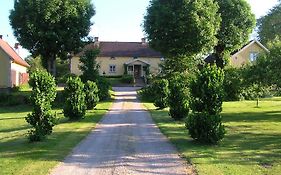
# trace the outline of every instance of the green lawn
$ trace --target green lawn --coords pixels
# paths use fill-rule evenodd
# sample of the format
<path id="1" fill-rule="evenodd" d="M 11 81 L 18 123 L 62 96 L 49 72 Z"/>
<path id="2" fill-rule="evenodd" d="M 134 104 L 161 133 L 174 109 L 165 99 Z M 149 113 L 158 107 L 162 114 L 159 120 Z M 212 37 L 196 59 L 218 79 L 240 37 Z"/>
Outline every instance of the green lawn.
<path id="1" fill-rule="evenodd" d="M 145 103 L 145 105 L 151 112 L 153 118 L 161 130 L 171 141 L 178 149 L 181 154 L 189 161 L 193 163 L 199 175 L 251 175 L 255 174 L 268 175 L 279 175 L 281 171 L 281 98 L 275 98 L 273 99 L 263 99 L 260 103 L 260 108 L 256 108 L 256 101 L 230 102 L 223 103 L 223 121 L 226 127 L 227 133 L 224 140 L 218 146 L 211 146 L 201 145 L 192 140 L 189 136 L 183 122 L 174 122 L 168 115 L 166 110 L 156 110 L 152 103 Z"/>
<path id="2" fill-rule="evenodd" d="M 61 109 L 55 110 L 60 118 L 60 124 L 54 127 L 54 131 L 52 135 L 48 137 L 48 139 L 43 142 L 37 143 L 29 143 L 26 136 L 29 126 L 25 121 L 24 117 L 30 112 L 31 108 L 27 106 L 7 107 L 0 107 L 0 174 L 15 174 L 20 175 L 24 174 L 33 175 L 48 174 L 49 170 L 53 168 L 57 163 L 63 160 L 65 156 L 69 154 L 73 147 L 76 145 L 91 131 L 106 112 L 112 103 L 111 100 L 107 102 L 102 102 L 97 105 L 97 110 L 88 111 L 86 118 L 78 122 L 68 122 L 68 120 L 64 118 Z"/>

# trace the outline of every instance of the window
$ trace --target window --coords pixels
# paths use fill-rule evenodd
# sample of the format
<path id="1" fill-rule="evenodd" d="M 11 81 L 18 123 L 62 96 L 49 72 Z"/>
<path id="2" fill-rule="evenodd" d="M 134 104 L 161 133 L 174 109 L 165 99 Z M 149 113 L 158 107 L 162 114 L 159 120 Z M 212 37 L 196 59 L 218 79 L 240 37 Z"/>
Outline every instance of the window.
<path id="1" fill-rule="evenodd" d="M 257 57 L 258 57 L 258 53 L 256 52 L 251 52 L 250 55 L 250 61 L 252 62 L 256 61 Z"/>
<path id="2" fill-rule="evenodd" d="M 109 58 L 112 60 L 116 60 L 116 57 L 111 56 L 113 57 Z"/>
<path id="3" fill-rule="evenodd" d="M 164 61 L 165 59 L 166 58 L 162 57 L 161 56 L 160 61 Z"/>
<path id="4" fill-rule="evenodd" d="M 135 59 L 138 59 L 138 57 L 136 56 L 132 57 Z"/>
<path id="5" fill-rule="evenodd" d="M 109 65 L 109 73 L 115 73 L 116 71 L 116 65 Z"/>
<path id="6" fill-rule="evenodd" d="M 128 70 L 129 72 L 133 71 L 133 66 L 128 66 Z"/>

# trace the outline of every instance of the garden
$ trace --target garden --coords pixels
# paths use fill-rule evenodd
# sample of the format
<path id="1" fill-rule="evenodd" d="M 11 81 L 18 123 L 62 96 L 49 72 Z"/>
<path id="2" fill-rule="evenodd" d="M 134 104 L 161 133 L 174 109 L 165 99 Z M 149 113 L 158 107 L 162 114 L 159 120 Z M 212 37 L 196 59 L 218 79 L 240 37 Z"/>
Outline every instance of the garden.
<path id="1" fill-rule="evenodd" d="M 48 174 L 51 169 L 65 158 L 77 144 L 89 134 L 111 106 L 112 102 L 110 86 L 106 79 L 96 74 L 86 74 L 88 70 L 85 63 L 82 76 L 80 77 L 72 75 L 68 77 L 64 88 L 58 88 L 56 84 L 55 78 L 44 69 L 37 69 L 30 71 L 30 75 L 29 86 L 12 88 L 11 93 L 5 94 L 1 94 L 0 121 L 0 164 L 1 174 Z M 94 62 L 95 52 L 91 50 L 86 52 L 84 59 L 88 59 Z"/>
<path id="2" fill-rule="evenodd" d="M 145 105 L 150 111 L 153 119 L 163 134 L 165 134 L 176 147 L 180 153 L 188 162 L 192 164 L 195 170 L 198 174 L 215 175 L 231 174 L 240 175 L 261 174 L 276 175 L 280 173 L 281 169 L 281 133 L 280 129 L 281 125 L 281 110 L 280 112 L 281 101 L 280 97 L 276 98 L 266 98 L 261 100 L 259 109 L 256 106 L 256 101 L 223 102 L 222 121 L 225 126 L 226 134 L 223 140 L 217 145 L 209 145 L 201 144 L 195 141 L 190 137 L 183 121 L 175 121 L 169 116 L 167 108 L 163 110 L 159 110 L 151 103 L 145 103 Z"/>

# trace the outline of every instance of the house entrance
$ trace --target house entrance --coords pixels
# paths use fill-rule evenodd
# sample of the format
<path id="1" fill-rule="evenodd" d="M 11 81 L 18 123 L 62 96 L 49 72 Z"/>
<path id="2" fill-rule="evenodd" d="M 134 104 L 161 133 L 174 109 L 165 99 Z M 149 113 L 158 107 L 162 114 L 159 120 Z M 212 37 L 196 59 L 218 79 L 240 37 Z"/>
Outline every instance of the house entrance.
<path id="1" fill-rule="evenodd" d="M 141 76 L 141 67 L 142 69 L 141 65 L 134 65 L 134 77 L 136 78 L 140 78 Z"/>

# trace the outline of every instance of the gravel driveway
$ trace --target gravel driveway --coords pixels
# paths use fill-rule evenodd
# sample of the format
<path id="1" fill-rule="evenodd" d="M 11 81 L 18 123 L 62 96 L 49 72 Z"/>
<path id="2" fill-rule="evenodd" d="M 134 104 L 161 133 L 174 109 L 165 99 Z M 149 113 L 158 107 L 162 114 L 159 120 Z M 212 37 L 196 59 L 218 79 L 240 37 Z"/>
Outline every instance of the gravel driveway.
<path id="1" fill-rule="evenodd" d="M 175 149 L 161 133 L 152 120 L 149 113 L 146 110 L 136 98 L 136 88 L 130 87 L 114 88 L 116 92 L 116 99 L 110 110 L 93 132 L 75 148 L 71 154 L 60 164 L 53 170 L 51 174 L 56 175 L 107 175 L 118 174 L 122 175 L 131 174 L 135 175 L 140 174 L 155 174 L 166 175 L 170 174 L 181 175 L 186 174 L 186 162 L 179 157 Z"/>

